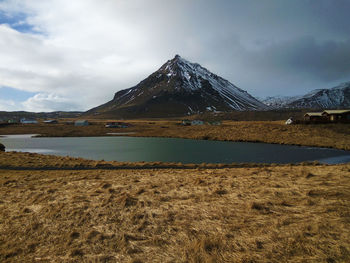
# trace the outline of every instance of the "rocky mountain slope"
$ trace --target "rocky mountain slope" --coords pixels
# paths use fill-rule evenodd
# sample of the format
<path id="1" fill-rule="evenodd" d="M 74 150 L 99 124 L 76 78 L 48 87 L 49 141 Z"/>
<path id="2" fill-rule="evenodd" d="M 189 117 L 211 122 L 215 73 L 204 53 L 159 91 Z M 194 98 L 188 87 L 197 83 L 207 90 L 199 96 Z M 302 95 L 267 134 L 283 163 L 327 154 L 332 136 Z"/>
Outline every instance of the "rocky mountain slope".
<path id="1" fill-rule="evenodd" d="M 302 96 L 269 96 L 260 100 L 266 105 L 273 109 L 285 108 L 289 103 L 295 100 L 300 98 Z"/>
<path id="2" fill-rule="evenodd" d="M 169 116 L 176 116 L 209 111 L 229 111 L 236 110 L 240 111 L 251 110 L 263 110 L 267 108 L 265 104 L 262 103 L 245 91 L 237 87 L 228 81 L 212 73 L 205 68 L 196 63 L 192 63 L 177 55 L 171 60 L 169 60 L 155 72 L 134 87 L 117 92 L 112 100 L 102 105 L 88 111 L 87 113 L 96 115 L 101 114 L 119 117 L 146 116 L 158 117 Z"/>
<path id="3" fill-rule="evenodd" d="M 282 108 L 295 109 L 300 109 L 304 108 L 313 109 L 329 109 L 346 108 L 350 108 L 350 82 L 346 82 L 341 84 L 340 85 L 330 89 L 318 89 L 314 90 L 303 96 L 289 97 L 268 97 L 262 101 L 269 106 L 276 109 Z"/>

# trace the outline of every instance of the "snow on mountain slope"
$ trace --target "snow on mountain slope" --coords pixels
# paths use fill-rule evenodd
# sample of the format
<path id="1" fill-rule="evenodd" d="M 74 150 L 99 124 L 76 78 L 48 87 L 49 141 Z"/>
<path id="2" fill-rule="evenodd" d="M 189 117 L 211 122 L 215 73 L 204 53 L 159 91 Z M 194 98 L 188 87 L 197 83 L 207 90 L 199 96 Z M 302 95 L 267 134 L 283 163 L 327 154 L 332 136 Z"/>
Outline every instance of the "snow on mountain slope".
<path id="1" fill-rule="evenodd" d="M 129 113 L 142 114 L 146 111 L 149 116 L 169 115 L 181 115 L 209 111 L 225 111 L 236 110 L 240 111 L 249 110 L 265 110 L 267 106 L 253 97 L 247 92 L 237 87 L 228 81 L 212 73 L 205 68 L 196 63 L 192 63 L 177 55 L 171 60 L 169 60 L 153 73 L 134 87 L 117 92 L 111 101 L 87 112 L 129 111 Z"/>
<path id="2" fill-rule="evenodd" d="M 346 82 L 341 84 L 340 85 L 330 89 L 316 89 L 310 92 L 303 96 L 287 97 L 268 97 L 262 101 L 269 106 L 276 109 L 281 108 L 295 108 L 302 109 L 300 108 L 319 109 L 329 109 L 346 108 L 350 108 L 350 82 Z"/>
<path id="3" fill-rule="evenodd" d="M 251 109 L 249 110 L 263 109 L 267 107 L 262 103 L 253 97 L 246 91 L 240 89 L 228 81 L 212 73 L 205 68 L 196 63 L 192 63 L 182 58 L 177 54 L 174 59 L 169 61 L 162 66 L 159 70 L 160 71 L 167 75 L 170 79 L 176 77 L 180 77 L 183 81 L 182 88 L 192 91 L 201 89 L 203 86 L 203 80 L 208 81 L 212 88 L 217 91 L 224 100 L 229 104 L 232 109 L 237 110 L 244 110 Z"/>
<path id="4" fill-rule="evenodd" d="M 285 108 L 288 104 L 297 99 L 301 98 L 303 96 L 270 96 L 260 100 L 266 105 L 273 109 Z"/>
<path id="5" fill-rule="evenodd" d="M 325 109 L 346 108 L 350 107 L 350 82 L 346 82 L 341 84 L 340 85 L 330 89 L 318 89 L 314 90 L 300 98 L 291 102 L 286 105 L 290 108 L 316 108 Z"/>

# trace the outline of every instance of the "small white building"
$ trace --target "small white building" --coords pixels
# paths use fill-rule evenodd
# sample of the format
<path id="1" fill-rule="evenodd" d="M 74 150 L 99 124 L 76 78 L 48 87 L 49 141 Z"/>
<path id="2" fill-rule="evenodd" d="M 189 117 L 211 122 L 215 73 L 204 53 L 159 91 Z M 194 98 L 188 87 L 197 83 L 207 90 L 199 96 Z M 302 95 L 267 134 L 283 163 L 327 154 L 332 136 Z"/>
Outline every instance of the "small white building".
<path id="1" fill-rule="evenodd" d="M 76 126 L 88 126 L 89 124 L 90 123 L 86 120 L 76 120 L 74 124 Z"/>
<path id="2" fill-rule="evenodd" d="M 37 120 L 33 119 L 28 119 L 22 118 L 20 121 L 20 123 L 25 124 L 36 124 L 39 122 Z"/>
<path id="3" fill-rule="evenodd" d="M 196 125 L 204 125 L 204 122 L 201 120 L 193 120 L 192 122 L 191 120 L 191 125 L 195 126 Z"/>
<path id="4" fill-rule="evenodd" d="M 290 125 L 294 123 L 293 119 L 291 116 L 285 123 L 286 125 Z"/>

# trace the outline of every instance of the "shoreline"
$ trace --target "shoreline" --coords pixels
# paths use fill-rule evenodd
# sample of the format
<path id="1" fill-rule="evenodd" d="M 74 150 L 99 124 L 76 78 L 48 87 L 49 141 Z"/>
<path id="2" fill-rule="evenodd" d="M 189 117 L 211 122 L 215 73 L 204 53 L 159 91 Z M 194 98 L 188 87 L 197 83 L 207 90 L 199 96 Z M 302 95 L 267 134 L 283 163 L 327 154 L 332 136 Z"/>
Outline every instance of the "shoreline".
<path id="1" fill-rule="evenodd" d="M 58 167 L 55 165 L 46 165 L 38 167 L 18 165 L 14 166 L 9 164 L 12 163 L 5 160 L 16 159 L 18 155 L 25 159 L 31 159 L 34 155 L 36 159 L 57 160 L 65 159 L 66 161 L 71 160 L 82 160 L 88 163 L 87 167 L 82 167 L 74 165 L 72 169 L 97 169 L 101 167 L 112 170 L 125 168 L 126 169 L 171 169 L 194 169 L 198 168 L 213 169 L 244 167 L 261 167 L 270 166 L 299 165 L 334 165 L 350 163 L 350 151 L 324 147 L 315 147 L 299 145 L 295 147 L 302 147 L 307 149 L 330 150 L 343 151 L 339 155 L 331 157 L 324 157 L 312 160 L 298 161 L 293 162 L 289 159 L 282 162 L 253 162 L 246 161 L 218 162 L 198 162 L 164 161 L 159 160 L 147 161 L 128 161 L 110 160 L 103 158 L 94 159 L 76 156 L 70 156 L 69 153 L 55 155 L 53 150 L 44 153 L 37 150 L 27 151 L 18 149 L 6 150 L 0 156 L 0 169 L 15 169 L 19 170 L 23 169 L 28 170 L 33 169 L 37 170 L 44 169 L 52 170 L 65 169 L 69 169 L 70 166 L 66 167 Z M 251 143 L 266 144 L 263 142 L 248 142 Z M 193 140 L 191 139 L 185 139 L 179 138 L 182 140 Z M 156 138 L 163 138 L 161 137 L 153 137 Z M 5 155 L 9 156 L 4 158 Z"/>
<path id="2" fill-rule="evenodd" d="M 275 163 L 211 163 L 189 164 L 179 163 L 157 162 L 127 162 L 111 161 L 95 160 L 65 156 L 61 156 L 46 154 L 23 152 L 2 152 L 0 155 L 0 170 L 82 170 L 123 170 L 142 169 L 146 170 L 159 169 L 184 169 L 188 170 L 203 169 L 219 169 L 242 168 L 252 168 L 275 167 L 307 166 L 330 166 L 342 165 L 345 163 L 339 164 L 327 164 L 316 161 L 283 164 Z"/>
<path id="3" fill-rule="evenodd" d="M 165 262 L 271 262 L 299 262 L 306 261 L 333 262 L 348 262 L 350 258 L 350 163 L 330 165 L 316 162 L 306 162 L 294 164 L 261 164 L 245 163 L 217 164 L 193 164 L 150 162 L 133 163 L 110 161 L 97 161 L 80 158 L 20 152 L 0 152 L 0 213 L 1 223 L 0 262 L 31 262 L 39 259 L 49 262 Z M 337 145 L 335 140 L 331 140 L 332 146 Z"/>
<path id="4" fill-rule="evenodd" d="M 122 136 L 135 137 L 181 138 L 186 139 L 218 141 L 244 142 L 277 144 L 284 145 L 331 148 L 342 150 L 350 150 L 350 126 L 349 124 L 287 125 L 280 121 L 257 121 L 243 122 L 226 121 L 220 126 L 212 126 L 208 125 L 198 126 L 181 126 L 175 121 L 134 121 L 131 128 L 105 128 L 102 122 L 97 122 L 85 127 L 77 127 L 70 125 L 58 124 L 48 125 L 50 124 L 28 125 L 13 125 L 0 128 L 0 133 L 4 135 L 9 134 L 41 134 L 40 137 L 86 137 L 119 136 L 117 135 L 109 135 L 106 133 L 123 133 Z"/>

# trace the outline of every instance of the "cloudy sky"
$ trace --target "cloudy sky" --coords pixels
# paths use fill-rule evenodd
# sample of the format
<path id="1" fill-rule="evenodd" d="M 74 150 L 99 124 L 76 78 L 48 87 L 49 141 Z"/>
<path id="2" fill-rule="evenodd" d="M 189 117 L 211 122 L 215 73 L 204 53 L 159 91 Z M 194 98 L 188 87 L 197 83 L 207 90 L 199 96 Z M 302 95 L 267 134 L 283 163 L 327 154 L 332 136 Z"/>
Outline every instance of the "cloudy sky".
<path id="1" fill-rule="evenodd" d="M 115 92 L 135 85 L 177 54 L 193 62 L 197 62 L 241 88 L 260 98 L 273 95 L 300 95 L 317 88 L 330 88 L 350 79 L 350 24 L 349 20 L 350 0 L 175 0 L 73 0 L 0 0 L 0 110 L 50 111 L 55 110 L 86 110 L 112 99 Z"/>

